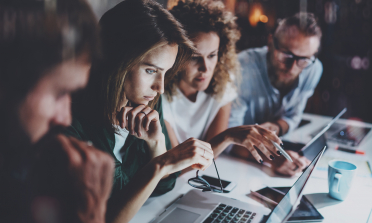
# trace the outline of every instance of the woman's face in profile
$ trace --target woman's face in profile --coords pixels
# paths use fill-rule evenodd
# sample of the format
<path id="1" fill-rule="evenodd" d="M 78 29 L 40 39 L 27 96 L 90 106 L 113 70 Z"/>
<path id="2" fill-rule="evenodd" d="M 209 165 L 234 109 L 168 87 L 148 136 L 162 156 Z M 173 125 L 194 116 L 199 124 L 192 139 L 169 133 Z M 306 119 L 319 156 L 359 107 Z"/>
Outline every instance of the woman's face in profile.
<path id="1" fill-rule="evenodd" d="M 124 84 L 125 94 L 127 100 L 133 104 L 141 104 L 146 105 L 155 98 L 158 94 L 162 94 L 164 91 L 164 80 L 165 74 L 169 69 L 173 67 L 177 56 L 178 50 L 178 45 L 174 44 L 172 45 L 166 44 L 158 47 L 149 52 L 141 62 L 135 65 L 128 75 Z"/>
<path id="2" fill-rule="evenodd" d="M 185 82 L 179 86 L 187 86 L 197 91 L 202 91 L 206 90 L 213 76 L 215 67 L 216 67 L 218 60 L 218 54 L 220 39 L 217 33 L 213 32 L 206 33 L 200 32 L 192 39 L 195 46 L 197 50 L 193 55 L 191 59 L 188 63 L 186 67 L 185 72 L 182 77 L 181 82 Z"/>

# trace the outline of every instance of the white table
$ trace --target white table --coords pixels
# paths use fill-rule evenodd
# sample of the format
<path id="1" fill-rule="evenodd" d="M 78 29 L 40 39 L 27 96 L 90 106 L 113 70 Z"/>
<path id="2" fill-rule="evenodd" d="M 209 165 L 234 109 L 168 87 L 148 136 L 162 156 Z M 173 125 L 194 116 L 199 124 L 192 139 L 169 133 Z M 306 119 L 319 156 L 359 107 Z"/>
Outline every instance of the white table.
<path id="1" fill-rule="evenodd" d="M 328 185 L 325 171 L 316 170 L 308 183 L 304 193 L 307 197 L 324 217 L 324 223 L 366 223 L 372 209 L 372 177 L 357 177 L 346 200 L 342 202 L 332 199 L 328 195 Z M 222 179 L 236 182 L 237 186 L 231 193 L 222 195 L 260 206 L 262 205 L 249 197 L 250 190 L 256 190 L 266 186 L 292 186 L 299 176 L 288 178 L 276 175 L 269 167 L 222 154 L 216 161 L 218 170 Z M 166 194 L 158 197 L 149 198 L 132 220 L 132 223 L 150 222 L 156 216 L 157 216 L 169 205 L 181 195 L 187 193 L 191 188 L 187 182 L 188 179 L 195 176 L 195 171 L 191 171 L 182 175 L 178 178 L 174 189 Z M 323 126 L 332 119 L 329 117 L 305 114 L 302 119 L 311 120 L 310 124 L 306 125 L 283 137 L 288 140 L 304 143 L 308 142 L 311 138 L 309 134 Z M 367 158 L 372 161 L 372 132 L 370 132 L 360 145 L 359 149 L 367 151 L 363 159 Z M 334 145 L 329 145 L 330 147 L 323 156 L 336 155 L 344 156 L 346 152 L 342 152 L 334 150 Z M 201 174 L 216 176 L 215 170 L 212 164 L 205 172 L 201 172 Z M 356 155 L 347 153 L 348 158 L 361 159 L 360 155 Z M 360 123 L 352 123 L 354 124 L 372 127 L 372 124 Z M 342 122 L 351 122 L 346 120 L 339 120 Z"/>

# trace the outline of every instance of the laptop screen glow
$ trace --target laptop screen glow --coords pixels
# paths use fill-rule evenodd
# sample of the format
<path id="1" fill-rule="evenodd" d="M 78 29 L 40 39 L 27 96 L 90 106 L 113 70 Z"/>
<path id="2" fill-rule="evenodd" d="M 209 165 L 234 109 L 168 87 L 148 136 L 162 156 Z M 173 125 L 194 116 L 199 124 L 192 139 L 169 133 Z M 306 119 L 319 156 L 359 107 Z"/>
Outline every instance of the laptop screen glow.
<path id="1" fill-rule="evenodd" d="M 293 186 L 284 197 L 273 210 L 270 215 L 266 222 L 269 223 L 274 223 L 283 222 L 288 215 L 289 215 L 293 208 L 296 208 L 297 206 L 296 202 L 300 202 L 300 197 L 304 188 L 304 187 L 316 165 L 318 161 L 323 153 L 325 149 L 324 147 L 321 151 L 308 167 L 304 173 L 300 176 Z"/>

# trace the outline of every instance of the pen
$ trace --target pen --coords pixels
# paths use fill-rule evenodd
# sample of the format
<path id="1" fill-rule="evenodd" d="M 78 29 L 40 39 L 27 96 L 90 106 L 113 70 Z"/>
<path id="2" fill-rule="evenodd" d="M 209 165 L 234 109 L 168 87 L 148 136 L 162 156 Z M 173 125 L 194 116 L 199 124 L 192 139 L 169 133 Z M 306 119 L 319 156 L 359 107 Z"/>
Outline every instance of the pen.
<path id="1" fill-rule="evenodd" d="M 368 166 L 371 173 L 372 176 L 372 169 L 371 165 L 368 160 L 366 161 Z"/>
<path id="2" fill-rule="evenodd" d="M 276 148 L 280 151 L 285 158 L 291 162 L 293 162 L 293 161 L 290 156 L 286 153 L 284 149 L 279 146 L 276 142 L 272 141 L 271 141 Z"/>
<path id="3" fill-rule="evenodd" d="M 357 154 L 363 155 L 366 153 L 363 151 L 350 149 L 339 147 L 334 148 L 337 150 L 339 150 L 345 152 L 347 152 Z"/>

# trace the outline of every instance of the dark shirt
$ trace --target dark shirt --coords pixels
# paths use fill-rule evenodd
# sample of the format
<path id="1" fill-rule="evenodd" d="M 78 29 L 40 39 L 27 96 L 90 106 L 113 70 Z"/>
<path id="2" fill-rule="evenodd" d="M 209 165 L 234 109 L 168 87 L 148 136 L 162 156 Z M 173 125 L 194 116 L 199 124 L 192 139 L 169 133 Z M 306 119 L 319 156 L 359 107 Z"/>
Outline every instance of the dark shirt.
<path id="1" fill-rule="evenodd" d="M 0 222 L 31 222 L 29 215 L 30 192 L 27 186 L 28 171 L 30 168 L 28 164 L 20 162 L 22 158 L 18 156 L 18 160 L 12 159 L 11 157 L 0 154 L 2 160 L 0 170 Z"/>
<path id="2" fill-rule="evenodd" d="M 2 144 L 7 146 L 0 147 L 0 223 L 5 222 L 29 223 L 34 222 L 33 215 L 40 210 L 36 210 L 32 207 L 34 198 L 39 195 L 37 192 L 39 188 L 37 188 L 39 176 L 44 176 L 46 172 L 51 171 L 57 176 L 57 172 L 50 169 L 43 169 L 49 171 L 41 171 L 36 170 L 36 163 L 40 163 L 39 154 L 35 147 L 31 145 L 13 146 L 8 143 Z M 50 186 L 50 179 L 45 185 L 46 187 Z M 1 141 L 5 142 L 8 140 L 3 140 Z"/>
<path id="3" fill-rule="evenodd" d="M 144 167 L 150 160 L 150 156 L 148 151 L 146 141 L 139 139 L 132 135 L 128 135 L 124 145 L 125 154 L 122 158 L 122 163 L 116 158 L 113 152 L 115 145 L 115 135 L 106 128 L 97 126 L 88 122 L 81 114 L 75 113 L 73 119 L 72 125 L 67 130 L 65 134 L 72 136 L 85 141 L 91 141 L 95 147 L 110 154 L 115 160 L 115 169 L 113 187 L 111 197 L 114 197 L 123 190 L 128 183 L 140 169 Z M 152 195 L 155 196 L 163 194 L 173 189 L 177 177 L 180 173 L 171 174 L 167 179 L 163 179 L 159 182 Z M 159 114 L 159 118 L 162 127 L 162 131 L 165 137 L 167 151 L 172 148 L 168 134 L 164 123 L 163 114 L 161 103 L 161 96 L 155 108 Z"/>

